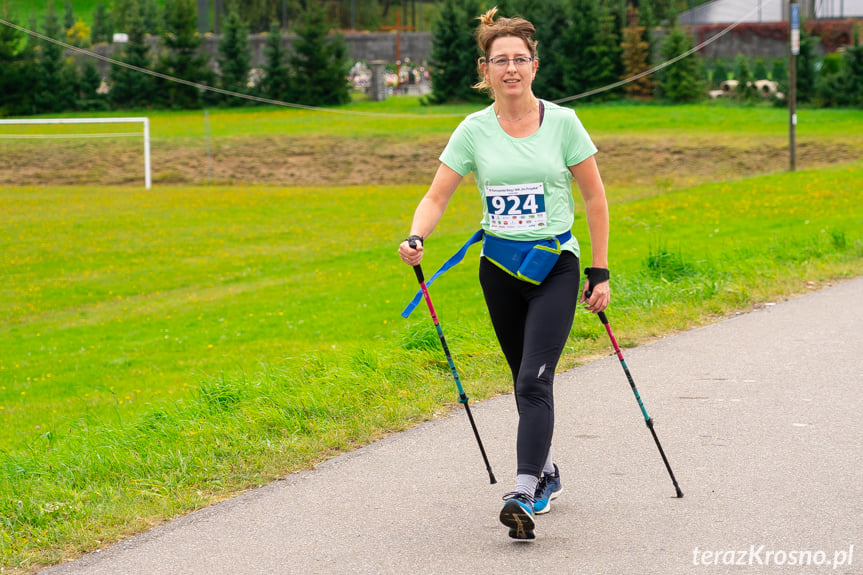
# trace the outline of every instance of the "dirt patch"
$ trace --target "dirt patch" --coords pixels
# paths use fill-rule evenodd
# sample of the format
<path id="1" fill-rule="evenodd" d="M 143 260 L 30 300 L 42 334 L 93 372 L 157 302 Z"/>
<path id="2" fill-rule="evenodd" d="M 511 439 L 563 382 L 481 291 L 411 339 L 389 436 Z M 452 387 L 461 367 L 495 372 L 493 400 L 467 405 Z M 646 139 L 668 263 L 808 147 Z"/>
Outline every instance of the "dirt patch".
<path id="1" fill-rule="evenodd" d="M 438 156 L 447 138 L 423 136 L 410 141 L 380 137 L 350 139 L 331 137 L 283 137 L 259 138 L 234 137 L 214 140 L 209 151 L 201 140 L 153 140 L 152 145 L 153 185 L 246 184 L 310 186 L 429 184 L 438 165 Z M 598 159 L 606 185 L 677 187 L 785 170 L 789 163 L 787 143 L 778 141 L 751 141 L 711 143 L 705 141 L 599 137 L 596 141 L 600 151 Z M 141 142 L 94 140 L 79 142 L 0 142 L 0 185 L 139 185 L 143 180 L 143 151 Z M 800 141 L 797 151 L 798 170 L 857 160 L 861 157 L 861 144 L 853 142 L 833 141 Z"/>

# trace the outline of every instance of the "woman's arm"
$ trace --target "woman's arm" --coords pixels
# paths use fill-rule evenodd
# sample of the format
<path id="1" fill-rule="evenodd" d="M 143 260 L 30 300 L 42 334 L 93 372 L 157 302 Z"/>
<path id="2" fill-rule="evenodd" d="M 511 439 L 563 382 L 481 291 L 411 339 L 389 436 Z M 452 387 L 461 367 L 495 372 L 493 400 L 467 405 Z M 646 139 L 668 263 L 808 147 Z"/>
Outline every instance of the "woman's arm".
<path id="1" fill-rule="evenodd" d="M 426 238 L 432 233 L 442 217 L 451 198 L 461 181 L 462 176 L 441 162 L 430 188 L 417 207 L 414 214 L 410 234 Z M 400 244 L 398 251 L 401 258 L 406 264 L 413 266 L 421 263 L 423 252 L 422 241 L 413 249 L 406 240 Z"/>
<path id="2" fill-rule="evenodd" d="M 569 168 L 578 186 L 585 204 L 585 211 L 590 235 L 592 256 L 591 267 L 608 268 L 608 254 L 609 220 L 608 206 L 604 188 L 595 159 L 592 155 L 586 160 Z M 610 302 L 610 287 L 607 281 L 596 286 L 590 286 L 588 281 L 585 281 L 585 291 L 592 288 L 592 295 L 586 301 L 582 293 L 579 300 L 586 303 L 586 309 L 592 312 L 603 311 Z"/>

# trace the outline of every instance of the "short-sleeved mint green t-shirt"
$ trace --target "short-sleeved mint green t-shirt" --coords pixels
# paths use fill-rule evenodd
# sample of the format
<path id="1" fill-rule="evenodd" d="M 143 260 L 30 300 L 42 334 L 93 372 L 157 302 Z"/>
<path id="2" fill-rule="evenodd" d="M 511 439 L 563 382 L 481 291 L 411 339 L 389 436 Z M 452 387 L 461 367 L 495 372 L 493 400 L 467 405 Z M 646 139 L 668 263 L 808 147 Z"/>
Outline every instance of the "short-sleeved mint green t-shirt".
<path id="1" fill-rule="evenodd" d="M 514 240 L 536 240 L 558 235 L 572 229 L 574 202 L 570 184 L 572 177 L 569 167 L 580 163 L 596 153 L 597 149 L 573 110 L 543 100 L 544 118 L 538 130 L 532 135 L 522 138 L 513 138 L 502 129 L 492 106 L 468 116 L 457 127 L 440 157 L 440 161 L 463 176 L 473 171 L 483 204 L 482 228 L 495 235 Z M 578 256 L 580 252 L 577 240 L 573 237 L 562 247 Z"/>

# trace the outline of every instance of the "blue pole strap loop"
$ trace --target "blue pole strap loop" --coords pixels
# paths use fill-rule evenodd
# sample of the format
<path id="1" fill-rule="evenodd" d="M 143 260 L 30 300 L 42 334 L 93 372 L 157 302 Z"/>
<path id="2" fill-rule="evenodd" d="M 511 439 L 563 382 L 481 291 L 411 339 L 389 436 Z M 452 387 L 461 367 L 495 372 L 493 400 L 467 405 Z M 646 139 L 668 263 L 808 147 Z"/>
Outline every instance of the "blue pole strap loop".
<path id="1" fill-rule="evenodd" d="M 469 238 L 467 242 L 436 271 L 426 284 L 427 288 L 441 275 L 445 272 L 461 262 L 464 258 L 470 246 L 483 240 L 485 233 L 484 229 L 480 229 Z M 414 297 L 401 314 L 402 317 L 408 318 L 419 303 L 422 298 L 422 288 L 416 292 Z M 570 240 L 572 236 L 571 231 L 567 231 L 553 238 L 557 241 L 557 246 L 558 254 L 560 246 Z M 537 284 L 541 281 L 532 281 L 522 277 L 513 271 L 509 272 L 521 279 L 525 279 Z M 523 243 L 527 246 L 531 246 L 535 243 L 544 242 L 540 240 L 537 242 L 515 242 L 518 243 Z M 518 264 L 514 267 L 518 270 Z"/>

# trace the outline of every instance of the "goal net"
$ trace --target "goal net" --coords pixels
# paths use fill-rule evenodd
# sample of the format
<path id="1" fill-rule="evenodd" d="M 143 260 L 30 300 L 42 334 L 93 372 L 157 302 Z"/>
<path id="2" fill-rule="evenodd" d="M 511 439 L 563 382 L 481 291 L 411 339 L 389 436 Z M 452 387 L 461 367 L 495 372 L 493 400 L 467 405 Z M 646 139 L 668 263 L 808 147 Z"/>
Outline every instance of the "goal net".
<path id="1" fill-rule="evenodd" d="M 143 157 L 144 179 L 146 189 L 151 189 L 151 173 L 149 117 L 129 118 L 86 118 L 0 119 L 0 147 L 4 149 L 5 162 L 0 163 L 0 173 L 5 170 L 13 170 L 26 179 L 26 173 L 43 174 L 37 179 L 50 179 L 44 172 L 63 173 L 64 169 L 72 174 L 72 166 L 90 165 L 90 169 L 74 170 L 78 182 L 82 178 L 89 181 L 79 183 L 106 183 L 99 176 L 125 163 L 125 158 L 131 150 L 124 146 L 123 162 L 118 149 L 113 151 L 111 146 L 93 146 L 88 143 L 100 139 L 143 139 Z M 140 166 L 140 148 L 135 146 L 139 150 L 133 154 L 139 159 L 135 162 Z M 21 178 L 1 178 L 8 183 Z M 56 142 L 51 146 L 42 145 L 46 141 Z"/>

